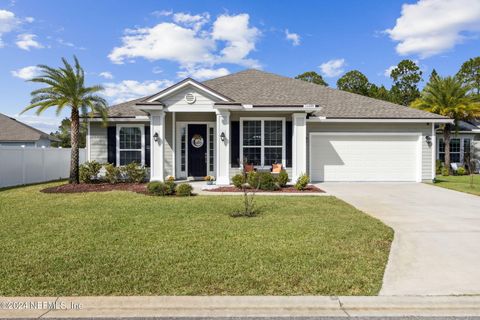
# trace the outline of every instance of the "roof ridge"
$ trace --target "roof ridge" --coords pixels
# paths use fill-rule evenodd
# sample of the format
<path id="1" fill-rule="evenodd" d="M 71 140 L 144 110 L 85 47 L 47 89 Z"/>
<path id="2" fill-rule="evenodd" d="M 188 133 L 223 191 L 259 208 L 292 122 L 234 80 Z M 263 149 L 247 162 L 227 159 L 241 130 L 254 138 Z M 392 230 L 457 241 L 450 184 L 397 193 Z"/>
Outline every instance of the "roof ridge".
<path id="1" fill-rule="evenodd" d="M 36 133 L 40 134 L 40 138 L 44 138 L 44 137 L 48 138 L 57 139 L 50 134 L 38 129 L 23 122 L 15 118 L 2 113 L 0 113 L 0 116 L 2 116 L 16 122 L 18 124 L 31 130 L 36 132 Z"/>

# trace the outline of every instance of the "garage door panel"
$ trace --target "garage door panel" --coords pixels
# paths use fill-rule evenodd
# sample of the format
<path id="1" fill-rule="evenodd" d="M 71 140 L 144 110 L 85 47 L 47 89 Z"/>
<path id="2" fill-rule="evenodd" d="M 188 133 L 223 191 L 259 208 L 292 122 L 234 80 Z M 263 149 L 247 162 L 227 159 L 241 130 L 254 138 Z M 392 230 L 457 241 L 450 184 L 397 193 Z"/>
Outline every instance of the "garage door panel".
<path id="1" fill-rule="evenodd" d="M 311 146 L 311 176 L 313 181 L 417 181 L 417 154 L 418 136 L 364 135 L 312 135 L 310 140 Z"/>

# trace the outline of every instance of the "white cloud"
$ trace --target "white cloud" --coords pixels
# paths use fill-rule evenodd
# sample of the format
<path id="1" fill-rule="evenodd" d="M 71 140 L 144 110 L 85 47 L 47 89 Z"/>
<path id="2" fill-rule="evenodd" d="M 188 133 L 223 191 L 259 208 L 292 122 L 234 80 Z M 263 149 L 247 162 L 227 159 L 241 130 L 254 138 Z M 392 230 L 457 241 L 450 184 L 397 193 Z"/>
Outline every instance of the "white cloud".
<path id="1" fill-rule="evenodd" d="M 230 74 L 229 70 L 225 68 L 212 69 L 206 68 L 199 68 L 201 69 L 185 70 L 181 71 L 177 73 L 177 77 L 183 78 L 190 77 L 196 80 L 205 80 L 223 76 Z"/>
<path id="2" fill-rule="evenodd" d="M 9 116 L 12 117 L 20 121 L 29 125 L 46 133 L 55 132 L 58 128 L 63 118 L 61 117 L 52 117 L 40 115 L 40 116 L 35 115 L 21 114 L 22 115 L 18 114 Z"/>
<path id="3" fill-rule="evenodd" d="M 254 50 L 256 42 L 260 35 L 260 31 L 254 27 L 249 27 L 249 14 L 227 15 L 221 15 L 213 23 L 211 29 L 205 26 L 209 21 L 210 17 L 208 13 L 193 15 L 185 13 L 176 13 L 172 15 L 173 22 L 162 22 L 150 28 L 144 28 L 126 29 L 122 41 L 122 45 L 114 48 L 108 56 L 112 62 L 120 64 L 138 57 L 152 61 L 161 60 L 175 61 L 183 68 L 210 68 L 216 64 L 225 63 L 231 63 L 249 66 L 259 66 L 258 61 L 248 58 L 249 53 Z"/>
<path id="4" fill-rule="evenodd" d="M 346 65 L 345 59 L 333 59 L 321 64 L 319 67 L 322 73 L 327 77 L 334 77 L 338 76 L 344 72 L 344 68 Z"/>
<path id="5" fill-rule="evenodd" d="M 5 10 L 0 10 L 0 47 L 3 47 L 2 36 L 3 35 L 10 32 L 15 29 L 16 26 L 20 23 L 13 12 Z"/>
<path id="6" fill-rule="evenodd" d="M 200 61 L 211 61 L 212 57 L 210 51 L 214 48 L 214 44 L 212 40 L 205 38 L 198 37 L 195 31 L 189 28 L 185 28 L 173 23 L 161 23 L 151 28 L 140 28 L 126 31 L 126 33 L 122 39 L 122 46 L 114 48 L 108 56 L 112 62 L 119 64 L 123 64 L 125 59 L 130 59 L 140 57 L 153 61 L 162 59 L 176 61 L 182 64 L 196 63 Z"/>
<path id="7" fill-rule="evenodd" d="M 113 79 L 114 77 L 111 72 L 107 71 L 105 71 L 100 73 L 99 72 L 99 76 L 104 78 L 107 79 Z"/>
<path id="8" fill-rule="evenodd" d="M 156 66 L 152 69 L 152 73 L 157 74 L 163 73 L 163 69 L 159 68 L 161 67 Z"/>
<path id="9" fill-rule="evenodd" d="M 178 24 L 181 24 L 188 27 L 192 27 L 195 31 L 199 31 L 202 27 L 205 24 L 210 20 L 210 16 L 209 13 L 205 13 L 196 15 L 192 15 L 187 13 L 179 12 L 180 13 L 175 13 L 173 16 L 173 21 Z"/>
<path id="10" fill-rule="evenodd" d="M 154 11 L 151 13 L 152 15 L 157 17 L 170 16 L 174 13 L 173 12 L 172 10 L 160 10 L 158 11 Z"/>
<path id="11" fill-rule="evenodd" d="M 399 42 L 396 47 L 397 54 L 404 55 L 418 54 L 422 59 L 431 56 L 447 51 L 465 40 L 469 34 L 478 34 L 480 31 L 480 1 L 476 0 L 421 0 L 414 4 L 404 4 L 402 7 L 401 16 L 397 19 L 394 28 L 385 30 L 392 40 Z"/>
<path id="12" fill-rule="evenodd" d="M 34 34 L 30 34 L 26 33 L 25 34 L 21 34 L 17 36 L 17 38 L 16 45 L 21 49 L 29 51 L 32 47 L 38 49 L 43 48 L 43 45 L 38 42 L 35 38 L 38 37 Z"/>
<path id="13" fill-rule="evenodd" d="M 287 30 L 286 28 L 285 33 L 286 40 L 291 41 L 293 46 L 297 46 L 300 45 L 300 40 L 301 38 L 299 34 L 295 33 L 290 33 L 288 29 Z"/>
<path id="14" fill-rule="evenodd" d="M 26 17 L 24 20 L 28 23 L 32 23 L 36 20 L 32 17 Z"/>
<path id="15" fill-rule="evenodd" d="M 385 77 L 389 78 L 392 71 L 397 68 L 397 65 L 393 65 L 389 67 L 383 72 L 385 73 L 383 73 Z"/>
<path id="16" fill-rule="evenodd" d="M 168 80 L 149 80 L 141 82 L 134 80 L 126 80 L 116 83 L 111 82 L 103 84 L 105 90 L 101 93 L 105 96 L 113 103 L 119 103 L 137 98 L 146 96 L 151 95 L 164 89 L 169 86 L 173 85 L 173 82 Z"/>
<path id="17" fill-rule="evenodd" d="M 221 62 L 234 63 L 254 67 L 258 67 L 258 61 L 246 58 L 250 52 L 254 50 L 256 42 L 260 36 L 260 32 L 257 28 L 249 26 L 249 14 L 239 14 L 237 15 L 222 15 L 217 18 L 213 25 L 213 29 L 212 36 L 214 40 L 226 41 L 226 45 L 221 51 L 222 56 L 220 59 Z"/>
<path id="18" fill-rule="evenodd" d="M 11 74 L 15 77 L 25 80 L 29 80 L 39 75 L 40 71 L 40 69 L 36 66 L 28 66 L 26 67 L 11 71 Z"/>

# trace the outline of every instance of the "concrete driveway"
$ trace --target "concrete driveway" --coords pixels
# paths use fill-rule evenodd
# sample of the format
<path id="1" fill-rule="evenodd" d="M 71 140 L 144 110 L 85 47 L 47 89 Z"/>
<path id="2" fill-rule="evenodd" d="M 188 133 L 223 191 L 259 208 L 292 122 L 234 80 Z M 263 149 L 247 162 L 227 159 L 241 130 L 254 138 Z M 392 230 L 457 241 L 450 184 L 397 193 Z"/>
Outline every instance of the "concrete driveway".
<path id="1" fill-rule="evenodd" d="M 463 294 L 480 294 L 480 197 L 419 183 L 321 183 L 319 187 L 377 218 L 394 229 L 395 235 L 380 295 L 440 295 Z"/>

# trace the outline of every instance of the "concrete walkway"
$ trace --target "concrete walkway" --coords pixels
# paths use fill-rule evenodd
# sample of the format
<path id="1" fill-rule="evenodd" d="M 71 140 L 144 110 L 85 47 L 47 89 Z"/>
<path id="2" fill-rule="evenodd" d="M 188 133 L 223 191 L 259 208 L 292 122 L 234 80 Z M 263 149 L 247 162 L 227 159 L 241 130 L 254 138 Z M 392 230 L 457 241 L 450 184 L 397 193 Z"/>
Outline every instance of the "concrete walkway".
<path id="1" fill-rule="evenodd" d="M 319 187 L 379 219 L 395 230 L 395 236 L 380 295 L 440 295 L 463 294 L 480 294 L 480 197 L 419 183 L 321 183 Z"/>
<path id="2" fill-rule="evenodd" d="M 272 297 L 267 296 L 253 297 L 249 296 L 235 297 L 157 297 L 153 296 L 142 297 L 38 297 L 30 298 L 0 297 L 0 318 L 106 318 L 185 317 L 301 317 L 368 317 L 445 316 L 480 316 L 480 296 L 446 297 L 332 297 L 312 296 Z M 15 303 L 23 308 L 13 308 Z"/>

